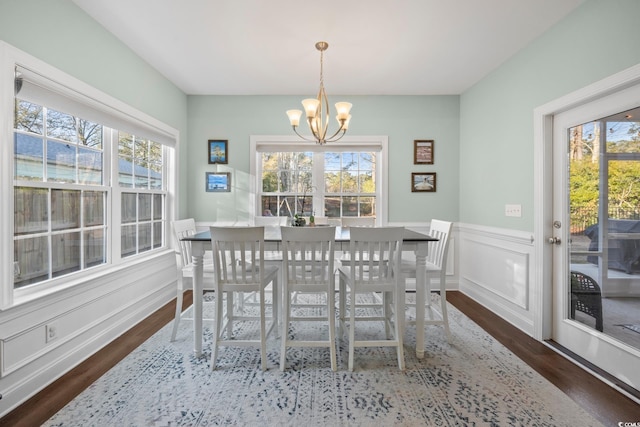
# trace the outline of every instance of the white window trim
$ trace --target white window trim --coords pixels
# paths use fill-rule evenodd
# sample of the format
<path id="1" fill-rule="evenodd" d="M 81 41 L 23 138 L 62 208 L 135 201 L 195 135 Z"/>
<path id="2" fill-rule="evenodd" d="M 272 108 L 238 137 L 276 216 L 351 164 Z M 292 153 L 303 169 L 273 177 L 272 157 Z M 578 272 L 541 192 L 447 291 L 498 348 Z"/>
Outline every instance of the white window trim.
<path id="1" fill-rule="evenodd" d="M 348 151 L 349 147 L 361 149 L 367 147 L 372 147 L 381 153 L 376 179 L 381 184 L 377 186 L 376 225 L 383 226 L 388 225 L 388 136 L 346 136 L 334 143 L 328 143 L 322 146 L 314 142 L 302 140 L 296 136 L 260 135 L 250 135 L 250 189 L 249 214 L 251 222 L 258 215 L 260 204 L 257 195 L 257 175 L 259 156 L 259 150 L 261 146 L 268 146 L 277 152 L 279 146 L 290 151 L 293 147 L 296 151 L 312 151 L 316 152 L 333 151 Z"/>
<path id="2" fill-rule="evenodd" d="M 94 108 L 121 119 L 131 121 L 155 134 L 161 134 L 174 142 L 174 155 L 167 159 L 165 166 L 167 173 L 166 221 L 164 233 L 166 237 L 167 247 L 172 246 L 170 223 L 177 215 L 177 197 L 176 193 L 178 172 L 176 168 L 179 149 L 179 131 L 152 117 L 52 66 L 0 40 L 0 139 L 13 142 L 14 87 L 14 71 L 16 66 L 22 67 L 56 82 L 73 93 L 80 94 L 85 98 L 91 100 Z M 85 282 L 90 278 L 117 270 L 128 264 L 143 261 L 147 256 L 134 257 L 106 266 L 79 272 L 43 289 L 36 286 L 18 290 L 13 289 L 13 239 L 14 221 L 13 185 L 14 181 L 13 143 L 0 144 L 0 199 L 4 201 L 3 208 L 0 212 L 0 235 L 8 237 L 0 240 L 0 310 Z M 114 222 L 120 216 L 108 211 L 108 226 L 112 231 Z M 155 256 L 158 252 L 150 251 L 149 257 Z M 110 245 L 112 252 L 114 239 Z"/>

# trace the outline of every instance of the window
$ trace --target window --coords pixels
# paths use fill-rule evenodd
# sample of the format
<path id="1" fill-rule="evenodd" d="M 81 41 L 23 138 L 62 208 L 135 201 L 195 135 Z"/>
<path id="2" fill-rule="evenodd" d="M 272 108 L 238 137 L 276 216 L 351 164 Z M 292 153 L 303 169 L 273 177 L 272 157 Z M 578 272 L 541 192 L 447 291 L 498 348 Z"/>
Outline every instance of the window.
<path id="1" fill-rule="evenodd" d="M 105 233 L 106 229 L 105 201 L 108 189 L 103 184 L 103 126 L 16 97 L 15 107 L 14 149 L 14 287 L 19 288 L 101 264 L 106 263 Z"/>
<path id="2" fill-rule="evenodd" d="M 386 186 L 386 139 L 361 141 L 341 141 L 337 143 L 320 146 L 314 144 L 292 143 L 282 138 L 264 137 L 252 137 L 252 149 L 255 154 L 255 172 L 257 193 L 255 210 L 257 215 L 280 216 L 292 217 L 297 214 L 304 216 L 312 215 L 333 218 L 348 217 L 377 217 L 377 224 L 382 224 L 386 218 L 386 198 L 381 197 Z"/>
<path id="3" fill-rule="evenodd" d="M 74 79 L 53 70 L 66 84 L 58 83 L 20 66 L 16 66 L 15 79 L 16 92 L 13 116 L 13 151 L 3 151 L 12 157 L 13 168 L 12 205 L 14 209 L 13 222 L 13 287 L 16 292 L 25 292 L 61 283 L 58 279 L 102 266 L 115 265 L 134 256 L 165 248 L 169 207 L 166 203 L 169 186 L 168 160 L 174 153 L 175 135 L 168 129 L 149 118 L 149 123 L 135 118 L 143 115 L 125 106 L 109 107 L 105 102 L 72 90 Z M 5 307 L 11 301 L 3 301 Z"/>
<path id="4" fill-rule="evenodd" d="M 121 194 L 121 256 L 126 257 L 160 247 L 163 243 L 164 198 L 163 185 L 163 154 L 162 145 L 121 131 L 118 140 L 118 183 L 121 188 L 128 188 L 133 190 L 123 190 Z"/>

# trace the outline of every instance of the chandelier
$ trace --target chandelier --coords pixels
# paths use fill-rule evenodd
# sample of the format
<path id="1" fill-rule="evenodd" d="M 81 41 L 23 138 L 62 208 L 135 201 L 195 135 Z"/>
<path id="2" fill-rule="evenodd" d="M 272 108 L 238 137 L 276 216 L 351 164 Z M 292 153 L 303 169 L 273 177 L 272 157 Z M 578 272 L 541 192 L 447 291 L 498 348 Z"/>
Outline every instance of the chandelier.
<path id="1" fill-rule="evenodd" d="M 309 141 L 314 141 L 321 145 L 330 142 L 336 141 L 343 137 L 347 130 L 351 118 L 350 111 L 352 104 L 347 102 L 337 102 L 335 106 L 337 113 L 336 118 L 339 124 L 338 130 L 331 136 L 327 137 L 328 126 L 329 122 L 329 104 L 324 87 L 323 76 L 323 53 L 328 47 L 328 42 L 320 41 L 315 44 L 316 49 L 320 51 L 320 85 L 317 98 L 305 99 L 301 101 L 305 110 L 307 122 L 314 139 L 309 139 L 298 132 L 298 128 L 302 111 L 300 110 L 290 110 L 286 111 L 294 131 L 299 136 L 303 139 Z"/>

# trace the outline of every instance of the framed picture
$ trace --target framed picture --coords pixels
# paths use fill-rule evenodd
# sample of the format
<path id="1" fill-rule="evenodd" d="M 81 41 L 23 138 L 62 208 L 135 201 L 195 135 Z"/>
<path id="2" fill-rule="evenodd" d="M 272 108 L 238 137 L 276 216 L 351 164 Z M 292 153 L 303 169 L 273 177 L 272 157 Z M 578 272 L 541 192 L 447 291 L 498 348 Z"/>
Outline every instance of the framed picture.
<path id="1" fill-rule="evenodd" d="M 231 192 L 231 174 L 228 172 L 206 172 L 206 188 L 205 186 L 207 192 Z"/>
<path id="2" fill-rule="evenodd" d="M 228 164 L 228 140 L 208 140 L 208 164 Z"/>
<path id="3" fill-rule="evenodd" d="M 411 192 L 436 192 L 436 173 L 421 173 L 411 173 Z"/>
<path id="4" fill-rule="evenodd" d="M 434 164 L 434 140 L 414 140 L 414 164 Z"/>

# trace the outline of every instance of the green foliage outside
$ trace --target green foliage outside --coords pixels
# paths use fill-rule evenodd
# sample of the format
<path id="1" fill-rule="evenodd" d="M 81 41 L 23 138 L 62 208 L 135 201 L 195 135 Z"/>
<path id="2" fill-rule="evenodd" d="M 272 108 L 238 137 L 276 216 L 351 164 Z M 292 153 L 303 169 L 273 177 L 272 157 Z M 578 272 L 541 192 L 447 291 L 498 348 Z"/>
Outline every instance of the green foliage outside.
<path id="1" fill-rule="evenodd" d="M 600 186 L 599 178 L 600 164 L 598 156 L 592 157 L 590 153 L 593 147 L 589 141 L 583 141 L 578 142 L 584 146 L 583 150 L 590 155 L 578 159 L 572 158 L 570 164 L 570 199 L 572 232 L 582 232 L 585 228 L 598 222 L 598 210 Z M 608 160 L 608 208 L 609 218 L 622 219 L 640 219 L 640 160 Z M 640 126 L 634 124 L 629 130 L 630 139 L 611 142 L 607 142 L 606 153 L 640 153 Z"/>

